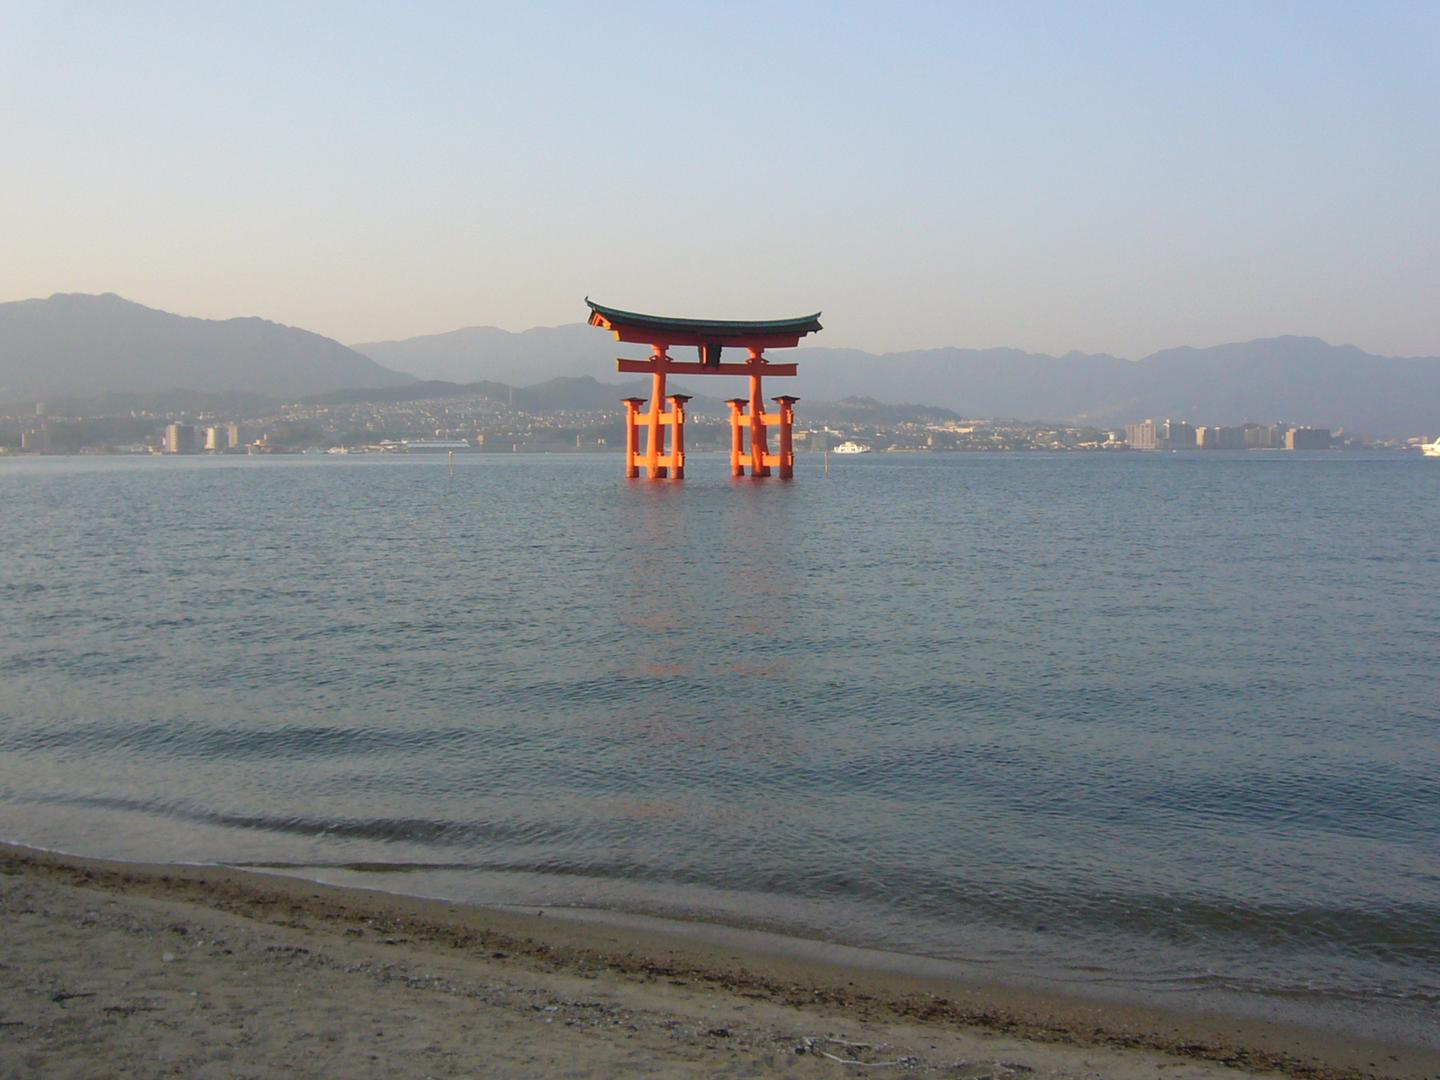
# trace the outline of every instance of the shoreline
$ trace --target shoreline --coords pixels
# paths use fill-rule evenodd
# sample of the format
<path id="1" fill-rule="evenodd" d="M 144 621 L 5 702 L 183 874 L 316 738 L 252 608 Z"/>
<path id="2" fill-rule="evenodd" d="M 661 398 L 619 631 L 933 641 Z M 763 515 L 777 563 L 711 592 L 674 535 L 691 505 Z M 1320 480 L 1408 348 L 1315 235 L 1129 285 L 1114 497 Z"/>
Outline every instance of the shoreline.
<path id="1" fill-rule="evenodd" d="M 1362 1040 L 1288 1024 L 1078 998 L 1004 983 L 861 963 L 860 951 L 841 946 L 797 949 L 765 948 L 765 934 L 689 932 L 662 920 L 560 912 L 534 913 L 479 907 L 312 881 L 298 876 L 212 866 L 115 862 L 0 844 L 1 933 L 17 935 L 16 911 L 47 926 L 45 911 L 75 908 L 182 909 L 190 920 L 226 919 L 251 933 L 307 935 L 302 954 L 334 958 L 332 967 L 371 963 L 358 954 L 371 949 L 411 966 L 460 965 L 474 978 L 529 981 L 539 988 L 582 980 L 621 999 L 644 998 L 646 1016 L 695 1010 L 741 1018 L 696 1033 L 684 1050 L 717 1066 L 749 1046 L 770 1055 L 779 1052 L 761 1040 L 744 1043 L 744 1010 L 765 1011 L 770 1030 L 835 1032 L 837 1016 L 852 1036 L 814 1043 L 815 1036 L 789 1036 L 773 1069 L 791 1071 L 800 1057 L 834 1069 L 830 1051 L 863 1042 L 852 1033 L 889 1032 L 885 1044 L 933 1047 L 903 1055 L 913 1068 L 938 1068 L 944 1040 L 1001 1041 L 1012 1058 L 1028 1053 L 1037 1063 L 1011 1069 L 1063 1076 L 1070 1067 L 1092 1071 L 1096 1054 L 1112 1059 L 1102 1074 L 1120 1076 L 1128 1064 L 1148 1076 L 1158 1067 L 1272 1073 L 1323 1080 L 1389 1076 L 1409 1080 L 1440 1074 L 1440 1052 L 1416 1046 Z M 13 986 L 38 977 L 54 959 L 25 960 L 25 949 L 44 946 L 30 935 L 5 944 L 0 975 Z M 595 1051 L 594 1076 L 621 1069 L 616 1042 L 596 1042 L 592 1031 L 586 1052 Z M 628 1047 L 655 1034 L 642 1024 L 615 1037 Z M 670 1040 L 686 1023 L 673 1018 L 655 1026 Z M 745 1063 L 745 1070 L 763 1073 L 771 1068 L 763 1054 Z M 29 1020 L 5 1015 L 6 1032 L 25 1031 Z M 50 919 L 56 929 L 74 926 L 61 915 Z M 24 902 L 11 899 L 16 890 L 34 895 Z"/>

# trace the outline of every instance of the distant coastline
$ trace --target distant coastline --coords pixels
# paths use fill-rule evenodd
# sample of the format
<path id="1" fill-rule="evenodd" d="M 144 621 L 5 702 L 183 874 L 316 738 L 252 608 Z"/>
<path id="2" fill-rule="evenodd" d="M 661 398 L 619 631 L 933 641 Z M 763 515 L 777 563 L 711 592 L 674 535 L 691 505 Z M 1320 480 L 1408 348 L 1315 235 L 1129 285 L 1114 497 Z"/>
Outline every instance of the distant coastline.
<path id="1" fill-rule="evenodd" d="M 0 454 L 106 453 L 183 455 L 208 454 L 486 452 L 604 452 L 623 446 L 623 411 L 618 401 L 638 388 L 586 379 L 526 389 L 424 384 L 397 390 L 357 391 L 298 401 L 232 401 L 221 395 L 196 401 L 186 395 L 164 395 L 139 401 L 35 402 L 0 413 Z M 867 397 L 805 403 L 797 425 L 795 447 L 798 452 L 833 450 L 848 443 L 883 452 L 928 452 L 1329 449 L 1418 450 L 1425 435 L 1382 440 L 1347 431 L 1282 422 L 1225 426 L 1151 420 L 1114 427 L 994 418 L 965 418 L 955 411 L 926 405 L 883 403 Z M 730 436 L 722 401 L 698 397 L 691 402 L 690 449 L 695 452 L 725 449 Z"/>

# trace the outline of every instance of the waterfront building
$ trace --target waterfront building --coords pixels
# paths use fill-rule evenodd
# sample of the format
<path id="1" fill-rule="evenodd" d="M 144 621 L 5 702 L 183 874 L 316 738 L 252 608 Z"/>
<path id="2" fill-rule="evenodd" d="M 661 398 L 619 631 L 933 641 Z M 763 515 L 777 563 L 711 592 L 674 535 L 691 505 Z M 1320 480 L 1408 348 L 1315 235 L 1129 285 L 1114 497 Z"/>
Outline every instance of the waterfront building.
<path id="1" fill-rule="evenodd" d="M 182 454 L 193 453 L 196 447 L 195 436 L 195 428 L 191 424 L 173 423 L 166 426 L 164 441 L 164 452 L 168 454 Z"/>
<path id="2" fill-rule="evenodd" d="M 208 426 L 205 430 L 204 449 L 209 452 L 224 452 L 229 446 L 227 428 L 220 426 Z"/>
<path id="3" fill-rule="evenodd" d="M 227 444 L 230 449 L 237 449 L 245 445 L 247 440 L 241 424 L 237 422 L 230 422 L 225 425 L 227 432 Z"/>
<path id="4" fill-rule="evenodd" d="M 1246 448 L 1245 437 L 1245 430 L 1241 427 L 1221 426 L 1217 430 L 1218 449 L 1227 450 L 1242 450 Z"/>
<path id="5" fill-rule="evenodd" d="M 1273 427 L 1256 423 L 1246 423 L 1243 427 L 1245 449 L 1266 449 L 1275 447 Z"/>
<path id="6" fill-rule="evenodd" d="M 1165 448 L 1173 450 L 1186 450 L 1195 449 L 1197 445 L 1196 427 L 1185 421 L 1166 418 L 1164 424 L 1163 439 Z"/>
<path id="7" fill-rule="evenodd" d="M 1242 427 L 1202 426 L 1196 429 L 1197 448 L 1207 450 L 1237 450 L 1246 448 L 1245 431 Z"/>
<path id="8" fill-rule="evenodd" d="M 1158 427 L 1152 419 L 1147 419 L 1143 423 L 1127 425 L 1126 430 L 1126 440 L 1131 449 L 1138 450 L 1155 450 L 1160 448 Z"/>
<path id="9" fill-rule="evenodd" d="M 1301 427 L 1297 427 L 1289 430 L 1286 434 L 1285 448 L 1291 450 L 1318 450 L 1329 449 L 1331 444 L 1331 434 L 1329 429 Z"/>

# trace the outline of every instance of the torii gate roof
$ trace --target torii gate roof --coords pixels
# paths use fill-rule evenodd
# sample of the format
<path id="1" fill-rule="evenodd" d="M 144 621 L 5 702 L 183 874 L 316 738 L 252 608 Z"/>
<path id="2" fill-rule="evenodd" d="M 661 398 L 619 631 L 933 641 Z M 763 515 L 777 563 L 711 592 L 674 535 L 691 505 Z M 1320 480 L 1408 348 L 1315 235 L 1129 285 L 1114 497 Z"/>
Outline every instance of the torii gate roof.
<path id="1" fill-rule="evenodd" d="M 735 345 L 764 348 L 795 347 L 803 336 L 822 329 L 818 312 L 812 315 L 784 319 L 755 321 L 678 318 L 636 313 L 605 307 L 585 298 L 591 312 L 588 324 L 610 330 L 619 341 L 656 345 Z"/>

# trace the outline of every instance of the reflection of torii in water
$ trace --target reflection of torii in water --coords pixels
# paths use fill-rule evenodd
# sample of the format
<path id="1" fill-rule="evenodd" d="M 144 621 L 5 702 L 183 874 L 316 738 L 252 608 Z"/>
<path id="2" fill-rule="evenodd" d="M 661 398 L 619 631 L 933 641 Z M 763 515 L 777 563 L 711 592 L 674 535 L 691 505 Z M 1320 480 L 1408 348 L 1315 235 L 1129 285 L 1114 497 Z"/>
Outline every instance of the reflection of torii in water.
<path id="1" fill-rule="evenodd" d="M 773 466 L 785 480 L 793 476 L 792 438 L 794 396 L 776 397 L 778 413 L 763 412 L 762 376 L 795 376 L 797 364 L 771 364 L 764 356 L 764 349 L 796 347 L 803 336 L 820 330 L 819 315 L 768 321 L 736 321 L 674 318 L 638 314 L 604 307 L 586 299 L 591 311 L 588 324 L 612 331 L 618 341 L 651 345 L 652 353 L 646 361 L 617 359 L 618 372 L 652 374 L 652 394 L 647 414 L 639 414 L 644 398 L 626 398 L 626 477 L 637 477 L 642 463 L 649 478 L 684 477 L 684 406 L 689 397 L 680 393 L 666 396 L 666 375 L 671 372 L 693 375 L 743 375 L 749 378 L 749 397 L 730 399 L 732 476 L 744 476 L 744 460 L 748 456 L 751 476 L 769 476 Z M 668 353 L 670 346 L 697 347 L 698 361 L 675 361 Z M 727 346 L 747 349 L 748 357 L 743 363 L 721 363 L 721 352 Z M 779 452 L 770 453 L 766 426 L 779 426 Z M 673 444 L 668 454 L 665 449 L 665 427 L 674 428 Z M 644 452 L 638 450 L 638 433 L 643 425 L 648 435 Z M 747 427 L 749 435 L 748 453 L 743 441 Z"/>

